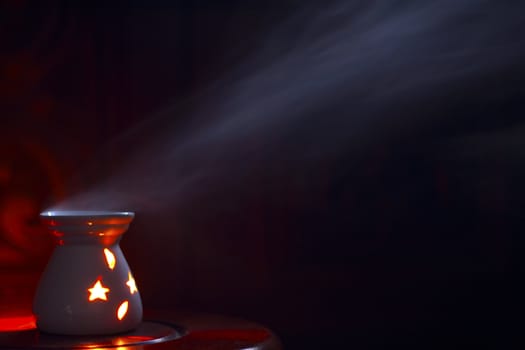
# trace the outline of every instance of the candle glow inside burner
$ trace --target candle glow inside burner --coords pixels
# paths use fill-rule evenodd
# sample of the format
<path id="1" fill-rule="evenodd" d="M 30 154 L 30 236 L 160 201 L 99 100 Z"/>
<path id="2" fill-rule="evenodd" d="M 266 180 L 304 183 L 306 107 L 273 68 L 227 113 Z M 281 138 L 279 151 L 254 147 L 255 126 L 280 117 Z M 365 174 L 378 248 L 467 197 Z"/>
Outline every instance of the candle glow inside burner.
<path id="1" fill-rule="evenodd" d="M 119 245 L 119 241 L 133 219 L 135 213 L 127 212 L 70 211 L 52 211 L 42 213 L 41 218 L 55 236 L 56 246 L 52 256 L 42 276 L 36 292 L 33 307 L 38 330 L 49 333 L 71 335 L 95 335 L 114 334 L 134 330 L 142 321 L 142 303 L 135 280 Z"/>

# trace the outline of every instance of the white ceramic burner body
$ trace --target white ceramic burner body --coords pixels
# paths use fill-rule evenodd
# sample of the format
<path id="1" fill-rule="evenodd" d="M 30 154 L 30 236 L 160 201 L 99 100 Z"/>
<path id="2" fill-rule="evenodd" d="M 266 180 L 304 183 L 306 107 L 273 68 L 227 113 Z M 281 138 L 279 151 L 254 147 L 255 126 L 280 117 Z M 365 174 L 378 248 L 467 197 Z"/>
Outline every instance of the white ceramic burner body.
<path id="1" fill-rule="evenodd" d="M 44 332 L 69 335 L 98 335 L 119 333 L 131 330 L 138 326 L 142 319 L 142 302 L 132 274 L 119 245 L 120 238 L 127 229 L 134 216 L 132 212 L 95 212 L 73 211 L 42 212 L 41 218 L 55 236 L 57 244 L 39 283 L 34 300 L 33 309 L 39 329 Z"/>

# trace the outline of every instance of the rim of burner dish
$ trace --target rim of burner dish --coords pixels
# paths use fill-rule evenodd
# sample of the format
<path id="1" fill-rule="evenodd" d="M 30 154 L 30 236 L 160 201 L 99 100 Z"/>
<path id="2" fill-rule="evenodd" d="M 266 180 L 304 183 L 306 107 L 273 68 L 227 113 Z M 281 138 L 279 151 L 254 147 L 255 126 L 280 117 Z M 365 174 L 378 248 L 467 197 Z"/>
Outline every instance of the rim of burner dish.
<path id="1" fill-rule="evenodd" d="M 45 218 L 52 217 L 113 217 L 133 217 L 135 212 L 125 211 L 106 211 L 98 210 L 99 211 L 92 210 L 49 210 L 41 213 L 40 212 L 40 216 Z"/>
<path id="2" fill-rule="evenodd" d="M 109 226 L 117 225 L 117 226 L 129 224 L 134 218 L 134 212 L 124 211 L 97 211 L 53 210 L 41 212 L 40 216 L 41 220 L 46 224 L 50 226 L 96 226 L 100 225 Z"/>

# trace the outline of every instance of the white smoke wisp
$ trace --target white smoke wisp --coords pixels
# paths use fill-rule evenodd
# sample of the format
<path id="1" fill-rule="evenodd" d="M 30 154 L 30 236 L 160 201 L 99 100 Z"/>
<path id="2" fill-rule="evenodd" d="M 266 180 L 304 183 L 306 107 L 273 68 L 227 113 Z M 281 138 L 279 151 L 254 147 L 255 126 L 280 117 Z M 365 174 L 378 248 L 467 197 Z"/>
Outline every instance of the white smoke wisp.
<path id="1" fill-rule="evenodd" d="M 212 84 L 201 96 L 200 108 L 195 108 L 187 118 L 196 121 L 187 130 L 174 132 L 169 125 L 169 111 L 150 118 L 150 122 L 161 125 L 155 138 L 142 140 L 139 128 L 125 136 L 142 145 L 113 174 L 91 189 L 56 205 L 55 208 L 139 209 L 144 210 L 154 209 L 169 203 L 186 200 L 193 195 L 229 181 L 239 183 L 255 169 L 265 169 L 264 162 L 275 161 L 297 171 L 307 171 L 327 157 L 337 156 L 340 152 L 358 152 L 358 148 L 379 138 L 400 136 L 411 125 L 433 124 L 435 116 L 415 113 L 406 106 L 425 106 L 426 101 L 460 87 L 470 88 L 473 81 L 492 75 L 522 61 L 525 56 L 525 42 L 517 35 L 525 24 L 525 6 L 517 2 L 503 4 L 493 1 L 455 0 L 431 1 L 390 1 L 339 1 L 306 5 L 286 22 L 272 29 L 258 51 L 240 67 L 232 68 L 231 74 Z"/>

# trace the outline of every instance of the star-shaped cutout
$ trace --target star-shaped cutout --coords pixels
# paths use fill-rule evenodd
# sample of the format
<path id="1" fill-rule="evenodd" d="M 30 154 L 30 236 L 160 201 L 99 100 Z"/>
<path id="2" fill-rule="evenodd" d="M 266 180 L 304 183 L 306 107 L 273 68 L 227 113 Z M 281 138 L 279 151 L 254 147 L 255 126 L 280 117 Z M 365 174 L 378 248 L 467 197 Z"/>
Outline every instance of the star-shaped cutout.
<path id="1" fill-rule="evenodd" d="M 138 292 L 135 281 L 130 272 L 128 272 L 128 281 L 126 282 L 126 286 L 127 284 L 130 290 L 130 293 L 133 294 L 136 292 Z"/>
<path id="2" fill-rule="evenodd" d="M 107 297 L 106 292 L 107 294 L 110 290 L 110 289 L 103 286 L 100 280 L 96 280 L 98 281 L 93 285 L 93 287 L 88 289 L 89 293 L 90 293 L 89 297 L 89 301 L 93 301 L 99 299 L 105 301 L 107 301 Z"/>

